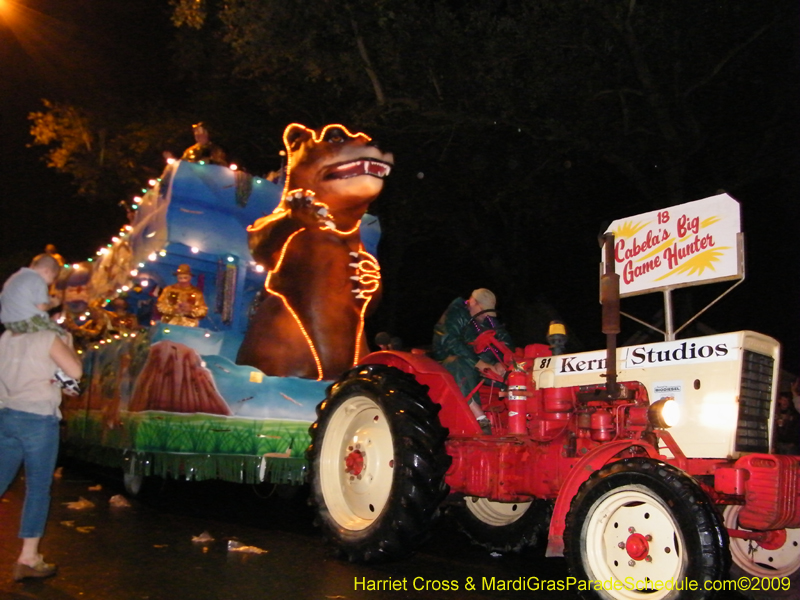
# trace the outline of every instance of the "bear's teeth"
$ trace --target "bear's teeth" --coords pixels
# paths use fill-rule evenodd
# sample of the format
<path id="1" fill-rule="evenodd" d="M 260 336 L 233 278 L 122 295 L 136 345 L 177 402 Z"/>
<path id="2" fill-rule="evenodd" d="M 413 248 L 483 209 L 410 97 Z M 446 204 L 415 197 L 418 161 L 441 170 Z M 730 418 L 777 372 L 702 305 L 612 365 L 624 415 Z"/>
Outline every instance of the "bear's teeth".
<path id="1" fill-rule="evenodd" d="M 327 177 L 332 178 L 345 178 L 356 177 L 362 175 L 370 175 L 382 178 L 388 176 L 392 168 L 383 162 L 366 159 L 360 159 L 336 166 L 334 171 Z"/>
<path id="2" fill-rule="evenodd" d="M 383 163 L 375 162 L 371 161 L 367 163 L 367 173 L 372 175 L 376 175 L 382 177 L 388 176 L 391 170 L 389 166 Z"/>

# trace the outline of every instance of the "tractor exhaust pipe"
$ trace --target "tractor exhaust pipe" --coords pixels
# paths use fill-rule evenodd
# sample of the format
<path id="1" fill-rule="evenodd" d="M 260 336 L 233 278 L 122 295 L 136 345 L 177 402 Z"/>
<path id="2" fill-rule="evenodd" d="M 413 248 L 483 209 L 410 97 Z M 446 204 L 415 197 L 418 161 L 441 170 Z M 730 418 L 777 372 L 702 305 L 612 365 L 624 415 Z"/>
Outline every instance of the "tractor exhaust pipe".
<path id="1" fill-rule="evenodd" d="M 615 398 L 618 394 L 616 357 L 617 341 L 616 337 L 620 332 L 620 298 L 619 275 L 615 273 L 614 240 L 614 233 L 604 233 L 600 241 L 604 251 L 604 268 L 600 280 L 600 298 L 602 306 L 602 331 L 606 336 L 606 374 L 605 372 L 607 394 L 608 398 Z"/>

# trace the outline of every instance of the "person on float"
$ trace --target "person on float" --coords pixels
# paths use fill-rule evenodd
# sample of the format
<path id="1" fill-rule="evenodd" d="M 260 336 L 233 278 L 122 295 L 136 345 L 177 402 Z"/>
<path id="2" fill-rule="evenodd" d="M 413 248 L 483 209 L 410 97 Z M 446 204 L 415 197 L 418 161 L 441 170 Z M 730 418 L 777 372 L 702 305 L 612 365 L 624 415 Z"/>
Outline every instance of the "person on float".
<path id="1" fill-rule="evenodd" d="M 108 324 L 107 329 L 110 333 L 127 334 L 133 333 L 139 330 L 140 326 L 136 315 L 128 311 L 128 303 L 124 298 L 116 297 L 110 303 L 111 310 L 108 311 Z"/>
<path id="2" fill-rule="evenodd" d="M 63 267 L 65 263 L 63 257 L 59 254 L 55 245 L 53 244 L 47 244 L 44 250 L 45 254 L 47 254 L 51 256 L 58 262 L 59 266 Z"/>
<path id="3" fill-rule="evenodd" d="M 507 331 L 497 318 L 495 294 L 486 288 L 480 288 L 473 291 L 467 301 L 459 297 L 452 301 L 435 326 L 432 349 L 432 356 L 450 372 L 464 395 L 483 432 L 487 435 L 491 433 L 491 425 L 483 411 L 477 391 L 472 393 L 478 385 L 484 372 L 491 371 L 502 376 L 506 369 L 490 349 L 478 353 L 471 344 L 481 332 L 490 329 L 495 330 L 497 339 L 512 349 L 512 341 Z"/>
<path id="4" fill-rule="evenodd" d="M 191 162 L 204 162 L 224 166 L 228 165 L 226 154 L 224 150 L 219 146 L 210 141 L 209 131 L 203 121 L 193 125 L 192 126 L 196 143 L 185 150 L 180 159 Z"/>
<path id="5" fill-rule="evenodd" d="M 176 271 L 177 283 L 164 288 L 157 301 L 157 309 L 161 315 L 162 322 L 169 324 L 196 327 L 201 319 L 206 316 L 208 309 L 201 290 L 192 285 L 192 274 L 189 264 L 180 264 Z"/>

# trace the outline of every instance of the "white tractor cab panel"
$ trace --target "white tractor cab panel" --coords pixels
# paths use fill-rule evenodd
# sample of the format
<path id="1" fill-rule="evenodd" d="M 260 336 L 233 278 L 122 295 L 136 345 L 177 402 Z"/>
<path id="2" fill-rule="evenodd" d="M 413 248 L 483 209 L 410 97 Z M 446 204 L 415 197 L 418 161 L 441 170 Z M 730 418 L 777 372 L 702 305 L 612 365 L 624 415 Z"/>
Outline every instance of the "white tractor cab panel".
<path id="1" fill-rule="evenodd" d="M 677 423 L 668 430 L 688 458 L 736 458 L 748 452 L 769 452 L 771 445 L 771 426 L 778 381 L 780 344 L 772 338 L 752 331 L 740 331 L 709 336 L 617 348 L 617 382 L 638 381 L 646 386 L 651 404 L 666 398 L 673 398 L 680 407 Z M 576 353 L 536 359 L 533 376 L 537 388 L 583 386 L 596 385 L 606 367 L 606 351 Z"/>

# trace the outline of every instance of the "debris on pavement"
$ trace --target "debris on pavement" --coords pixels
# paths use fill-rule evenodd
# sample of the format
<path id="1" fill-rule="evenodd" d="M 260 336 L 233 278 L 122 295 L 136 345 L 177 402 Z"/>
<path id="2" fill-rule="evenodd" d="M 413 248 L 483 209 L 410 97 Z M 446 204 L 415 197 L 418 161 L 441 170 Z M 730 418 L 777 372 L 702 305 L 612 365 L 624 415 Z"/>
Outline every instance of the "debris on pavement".
<path id="1" fill-rule="evenodd" d="M 123 495 L 118 494 L 111 497 L 109 501 L 110 506 L 115 507 L 131 507 L 130 503 Z"/>
<path id="2" fill-rule="evenodd" d="M 82 526 L 80 527 L 75 527 L 76 531 L 83 533 L 88 533 L 94 530 L 96 526 Z"/>
<path id="3" fill-rule="evenodd" d="M 75 521 L 73 520 L 64 520 L 66 521 L 61 521 L 60 524 L 66 527 L 74 527 L 75 525 Z"/>
<path id="4" fill-rule="evenodd" d="M 100 484 L 96 484 L 98 485 L 87 487 L 88 491 L 101 491 L 102 489 L 102 485 Z"/>
<path id="5" fill-rule="evenodd" d="M 192 537 L 192 542 L 197 543 L 202 543 L 213 542 L 214 540 L 213 536 L 210 535 L 208 531 L 204 531 L 199 535 Z"/>
<path id="6" fill-rule="evenodd" d="M 92 502 L 80 496 L 78 501 L 63 503 L 67 508 L 75 510 L 81 510 L 91 508 L 95 506 Z"/>
<path id="7" fill-rule="evenodd" d="M 253 546 L 245 545 L 238 541 L 234 540 L 228 540 L 228 552 L 234 552 L 260 554 L 266 553 L 269 551 Z"/>

